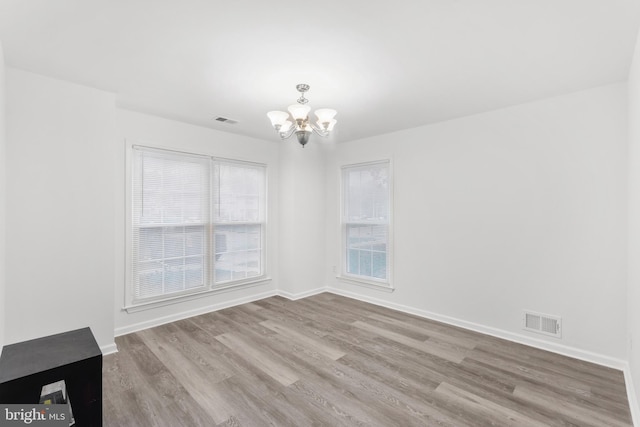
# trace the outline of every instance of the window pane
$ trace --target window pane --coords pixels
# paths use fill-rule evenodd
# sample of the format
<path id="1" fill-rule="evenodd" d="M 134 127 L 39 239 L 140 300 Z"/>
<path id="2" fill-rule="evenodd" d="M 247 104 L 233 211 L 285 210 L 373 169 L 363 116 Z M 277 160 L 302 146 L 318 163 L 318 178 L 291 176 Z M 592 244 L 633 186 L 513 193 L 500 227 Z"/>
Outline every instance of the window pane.
<path id="1" fill-rule="evenodd" d="M 164 254 L 163 258 L 172 258 L 179 257 L 183 256 L 185 251 L 184 242 L 184 227 L 169 227 L 165 229 L 163 246 L 164 250 Z"/>
<path id="2" fill-rule="evenodd" d="M 247 267 L 246 269 L 247 273 L 247 277 L 253 277 L 261 275 L 261 251 L 257 250 L 251 250 L 246 253 Z"/>
<path id="3" fill-rule="evenodd" d="M 215 188 L 216 193 L 214 198 L 215 202 L 216 222 L 261 222 L 263 215 L 265 177 L 264 168 L 256 166 L 234 163 L 228 163 L 218 162 L 215 167 L 215 175 L 217 179 Z"/>
<path id="4" fill-rule="evenodd" d="M 344 271 L 349 274 L 381 280 L 388 280 L 388 251 L 390 204 L 389 162 L 384 162 L 372 164 L 357 165 L 343 168 L 343 179 L 344 209 L 342 217 L 345 231 L 343 245 L 345 264 Z"/>
<path id="5" fill-rule="evenodd" d="M 370 237 L 371 249 L 375 251 L 379 251 L 386 252 L 388 238 L 387 233 L 388 226 L 384 225 L 376 225 L 371 227 L 370 232 Z"/>
<path id="6" fill-rule="evenodd" d="M 163 228 L 143 228 L 139 230 L 139 241 L 140 239 L 138 258 L 140 261 L 157 260 L 162 259 L 163 250 L 162 249 L 162 236 Z"/>
<path id="7" fill-rule="evenodd" d="M 246 224 L 244 225 L 220 225 L 216 227 L 214 237 L 216 253 L 215 252 L 216 264 L 216 283 L 232 280 L 239 280 L 251 277 L 262 275 L 262 225 L 258 224 Z"/>
<path id="8" fill-rule="evenodd" d="M 142 224 L 171 224 L 201 222 L 206 222 L 208 215 L 209 161 L 205 159 L 172 153 L 168 154 L 152 151 L 148 152 L 144 151 L 137 153 L 137 163 L 133 166 L 138 168 L 134 173 L 134 185 L 138 190 L 134 197 L 139 201 L 140 215 L 137 219 Z"/>
<path id="9" fill-rule="evenodd" d="M 389 214 L 389 189 L 388 164 L 380 164 L 350 168 L 346 169 L 343 176 L 345 188 L 345 206 L 346 210 L 345 214 L 347 221 L 352 222 L 377 221 L 376 222 L 388 220 Z"/>
<path id="10" fill-rule="evenodd" d="M 205 278 L 204 274 L 205 272 L 204 268 L 205 264 L 203 255 L 198 257 L 191 257 L 185 259 L 185 288 L 188 289 L 203 286 Z"/>
<path id="11" fill-rule="evenodd" d="M 377 278 L 384 279 L 387 277 L 386 272 L 386 253 L 382 253 L 372 252 L 372 276 Z"/>
<path id="12" fill-rule="evenodd" d="M 387 225 L 375 225 L 349 224 L 347 227 L 347 247 L 365 250 L 372 250 L 385 252 L 387 245 Z"/>
<path id="13" fill-rule="evenodd" d="M 184 259 L 178 259 L 176 260 L 168 260 L 164 262 L 164 293 L 169 293 L 181 291 L 185 289 L 184 282 Z"/>
<path id="14" fill-rule="evenodd" d="M 152 297 L 157 295 L 161 295 L 163 290 L 163 268 L 161 262 L 145 262 L 139 264 L 139 267 L 135 285 L 135 293 L 140 296 L 140 298 Z"/>
<path id="15" fill-rule="evenodd" d="M 360 275 L 359 262 L 359 251 L 352 249 L 348 251 L 347 268 L 347 272 L 351 274 L 353 274 Z"/>
<path id="16" fill-rule="evenodd" d="M 372 276 L 372 262 L 371 258 L 372 252 L 370 251 L 360 251 L 359 256 L 360 254 L 360 275 L 365 276 Z"/>
<path id="17" fill-rule="evenodd" d="M 185 227 L 185 256 L 201 255 L 205 255 L 205 231 L 204 227 Z"/>
<path id="18" fill-rule="evenodd" d="M 216 283 L 220 283 L 230 281 L 232 277 L 232 267 L 231 269 L 233 255 L 228 255 L 222 260 L 216 264 L 215 271 L 215 277 Z"/>

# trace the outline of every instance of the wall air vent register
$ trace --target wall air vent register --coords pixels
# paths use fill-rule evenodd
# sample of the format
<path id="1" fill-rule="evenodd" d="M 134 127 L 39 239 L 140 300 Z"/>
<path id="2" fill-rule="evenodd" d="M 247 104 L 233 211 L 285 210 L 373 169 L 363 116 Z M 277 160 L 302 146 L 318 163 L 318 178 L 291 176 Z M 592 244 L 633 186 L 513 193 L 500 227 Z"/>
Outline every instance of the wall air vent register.
<path id="1" fill-rule="evenodd" d="M 524 310 L 522 321 L 524 330 L 535 332 L 541 334 L 558 338 L 561 338 L 561 334 L 562 330 L 561 325 L 561 317 L 548 315 Z"/>

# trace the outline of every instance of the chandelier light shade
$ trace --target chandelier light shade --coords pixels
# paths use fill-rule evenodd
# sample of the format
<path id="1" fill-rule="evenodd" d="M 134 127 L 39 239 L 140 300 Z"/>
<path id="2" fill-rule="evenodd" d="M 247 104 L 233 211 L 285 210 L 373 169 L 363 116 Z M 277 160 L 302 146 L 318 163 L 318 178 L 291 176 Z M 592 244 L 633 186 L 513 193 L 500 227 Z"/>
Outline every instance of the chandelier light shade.
<path id="1" fill-rule="evenodd" d="M 334 118 L 337 113 L 335 110 L 327 108 L 318 109 L 314 112 L 317 118 L 316 124 L 310 123 L 309 119 L 310 107 L 306 105 L 309 100 L 305 98 L 305 94 L 309 89 L 309 85 L 305 84 L 298 84 L 296 88 L 300 94 L 300 98 L 297 99 L 297 104 L 289 105 L 288 112 L 280 111 L 271 111 L 267 113 L 272 125 L 283 141 L 295 134 L 299 143 L 304 147 L 309 140 L 311 133 L 314 132 L 320 136 L 327 137 L 333 129 L 337 122 Z"/>
<path id="2" fill-rule="evenodd" d="M 306 120 L 311 109 L 311 108 L 305 105 L 293 104 L 295 105 L 290 105 L 288 108 L 289 113 L 290 113 L 294 120 L 298 121 L 299 120 Z"/>
<path id="3" fill-rule="evenodd" d="M 271 111 L 267 113 L 267 115 L 271 121 L 272 125 L 277 129 L 285 124 L 285 123 L 289 117 L 289 114 L 285 112 L 279 111 Z"/>

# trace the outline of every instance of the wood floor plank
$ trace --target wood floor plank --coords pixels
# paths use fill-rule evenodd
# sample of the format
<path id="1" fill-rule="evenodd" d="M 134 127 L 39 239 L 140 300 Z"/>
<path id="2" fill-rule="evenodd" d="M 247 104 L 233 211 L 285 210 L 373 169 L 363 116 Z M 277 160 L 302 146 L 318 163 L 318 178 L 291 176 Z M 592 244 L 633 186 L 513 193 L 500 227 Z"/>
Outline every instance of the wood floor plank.
<path id="1" fill-rule="evenodd" d="M 487 376 L 491 377 L 504 378 L 504 381 L 511 381 L 516 385 L 523 385 L 537 389 L 544 389 L 546 394 L 568 402 L 574 402 L 587 408 L 594 408 L 603 413 L 607 413 L 614 418 L 625 420 L 630 418 L 628 402 L 624 400 L 617 399 L 613 396 L 625 396 L 627 393 L 613 394 L 607 394 L 603 397 L 598 393 L 594 393 L 592 387 L 588 390 L 583 387 L 574 388 L 568 385 L 564 382 L 546 382 L 527 376 L 522 376 L 507 369 L 502 369 L 502 367 L 476 361 L 472 359 L 466 359 L 461 366 L 470 368 L 475 372 L 482 372 Z"/>
<path id="2" fill-rule="evenodd" d="M 521 381 L 528 380 L 541 384 L 551 384 L 568 392 L 576 392 L 584 394 L 592 393 L 590 384 L 567 375 L 562 375 L 544 368 L 528 364 L 519 359 L 503 357 L 499 357 L 487 352 L 477 350 L 468 355 L 468 359 L 482 362 L 486 365 L 498 367 L 501 370 L 506 371 L 512 374 L 514 378 Z"/>
<path id="3" fill-rule="evenodd" d="M 105 427 L 188 426 L 447 426 L 456 427 L 473 426 L 632 426 L 623 374 L 619 371 L 374 305 L 328 293 L 293 301 L 280 297 L 272 297 L 156 327 L 116 338 L 119 352 L 103 358 L 103 411 Z"/>
<path id="4" fill-rule="evenodd" d="M 621 371 L 589 362 L 569 357 L 564 355 L 553 353 L 516 343 L 505 341 L 503 345 L 487 345 L 487 343 L 482 343 L 477 346 L 478 350 L 496 355 L 502 357 L 517 358 L 533 365 L 544 367 L 550 370 L 556 370 L 564 375 L 570 372 L 573 377 L 584 377 L 586 381 L 598 382 L 599 386 L 605 386 L 613 388 L 624 388 L 624 377 Z"/>
<path id="5" fill-rule="evenodd" d="M 115 402 L 112 406 L 121 412 L 120 416 L 112 418 L 109 413 L 105 414 L 105 426 L 119 425 L 173 427 L 178 425 L 205 426 L 215 424 L 206 412 L 186 391 L 179 382 L 153 354 L 144 344 L 136 334 L 131 334 L 115 340 L 122 350 L 112 356 L 118 359 L 122 369 L 130 379 L 134 387 L 127 395 L 128 401 L 118 401 L 115 395 L 119 392 L 108 387 L 108 383 L 104 384 L 105 391 L 103 400 L 111 400 Z M 124 424 L 115 424 L 117 418 L 128 421 Z"/>
<path id="6" fill-rule="evenodd" d="M 234 374 L 233 370 L 215 358 L 211 361 L 208 354 L 202 352 L 201 346 L 186 335 L 175 325 L 169 324 L 158 327 L 141 331 L 137 334 L 152 352 L 171 370 L 181 369 L 185 375 L 194 375 L 207 381 L 207 383 L 215 384 L 229 378 Z M 168 366 L 168 360 L 176 367 Z"/>
<path id="7" fill-rule="evenodd" d="M 318 340 L 298 332 L 293 329 L 276 322 L 270 320 L 261 322 L 260 324 L 284 336 L 285 338 L 293 340 L 333 360 L 337 360 L 346 354 L 342 351 Z"/>
<path id="8" fill-rule="evenodd" d="M 169 339 L 166 326 L 165 328 L 155 328 L 141 331 L 137 334 L 147 346 L 158 358 L 163 360 L 166 367 L 174 375 L 180 378 L 180 383 L 194 400 L 209 414 L 215 423 L 220 423 L 232 416 L 229 406 L 226 402 L 224 389 L 216 385 L 229 377 L 226 373 L 221 374 L 214 369 L 201 369 L 199 365 L 189 360 L 185 355 L 184 347 L 177 348 L 178 341 Z"/>
<path id="9" fill-rule="evenodd" d="M 534 419 L 525 416 L 517 412 L 471 393 L 447 383 L 443 381 L 435 391 L 444 395 L 458 403 L 465 412 L 472 412 L 472 418 L 479 420 L 483 420 L 477 425 L 502 425 L 517 426 L 540 427 L 548 427 L 548 424 L 540 422 Z"/>
<path id="10" fill-rule="evenodd" d="M 352 324 L 358 328 L 371 332 L 399 343 L 438 357 L 448 360 L 454 363 L 460 363 L 464 358 L 467 353 L 462 351 L 438 344 L 424 342 L 407 336 L 360 321 L 357 321 Z"/>
<path id="11" fill-rule="evenodd" d="M 185 340 L 192 340 L 192 345 L 200 345 L 202 354 L 207 356 L 210 363 L 218 363 L 225 366 L 233 372 L 235 376 L 245 379 L 253 384 L 251 392 L 262 396 L 277 395 L 281 392 L 281 384 L 258 368 L 249 361 L 237 356 L 236 352 L 227 347 L 217 340 L 213 334 L 202 329 L 198 328 L 182 337 Z"/>
<path id="12" fill-rule="evenodd" d="M 329 396 L 336 396 L 336 390 L 328 389 L 327 384 L 317 381 L 311 381 L 303 379 L 295 383 L 284 393 L 289 398 L 296 398 L 301 396 L 305 402 L 304 406 L 308 412 L 314 414 L 314 420 L 307 424 L 299 424 L 302 425 L 310 425 L 347 426 L 371 426 L 376 425 L 375 413 L 366 410 L 366 405 L 351 396 L 335 401 Z"/>
<path id="13" fill-rule="evenodd" d="M 564 417 L 575 421 L 578 425 L 595 427 L 602 426 L 616 427 L 629 426 L 628 421 L 621 421 L 614 417 L 603 414 L 596 410 L 564 400 L 559 400 L 555 395 L 542 392 L 538 389 L 532 387 L 522 386 L 517 386 L 513 394 L 537 406 L 549 407 L 553 408 Z"/>
<path id="14" fill-rule="evenodd" d="M 276 425 L 289 426 L 295 425 L 294 420 L 300 422 L 309 423 L 309 418 L 306 413 L 288 401 L 280 398 L 286 389 L 284 386 L 278 395 L 265 395 L 253 392 L 252 383 L 241 376 L 234 376 L 224 381 L 221 385 L 225 387 L 227 394 L 226 398 L 231 404 L 234 414 L 233 418 L 241 425 L 248 426 Z"/>
<path id="15" fill-rule="evenodd" d="M 246 341 L 237 334 L 233 333 L 227 333 L 216 336 L 216 339 L 235 352 L 239 357 L 247 359 L 258 368 L 285 386 L 291 385 L 299 379 L 298 374 L 275 358 L 257 348 Z"/>
<path id="16" fill-rule="evenodd" d="M 416 395 L 420 392 L 420 399 L 446 413 L 456 413 L 458 409 L 445 400 L 429 395 L 429 390 L 433 390 L 442 382 L 447 381 L 461 387 L 475 391 L 478 395 L 499 400 L 504 406 L 517 409 L 525 415 L 531 412 L 549 426 L 564 425 L 558 422 L 546 412 L 542 410 L 530 411 L 523 403 L 512 396 L 515 385 L 507 382 L 503 379 L 484 375 L 466 368 L 462 365 L 454 365 L 449 362 L 434 365 L 430 359 L 412 360 L 405 358 L 401 365 L 396 362 L 403 356 L 395 353 L 392 349 L 385 347 L 370 348 L 363 340 L 357 344 L 351 344 L 348 348 L 348 355 L 340 359 L 340 363 L 349 365 L 366 372 L 368 376 L 376 377 L 376 365 L 386 367 L 390 370 L 398 370 L 396 374 L 400 381 L 380 378 L 380 380 L 404 393 Z M 428 362 L 423 364 L 419 362 Z"/>
<path id="17" fill-rule="evenodd" d="M 375 425 L 401 425 L 405 426 L 442 425 L 452 426 L 456 425 L 445 413 L 435 410 L 412 396 L 399 393 L 388 385 L 379 381 L 374 378 L 347 365 L 339 363 L 329 363 L 327 358 L 318 357 L 318 353 L 300 352 L 296 361 L 299 365 L 304 366 L 305 377 L 315 384 L 330 384 L 334 390 L 324 394 L 325 398 L 333 403 L 336 408 L 345 404 L 343 399 L 345 394 L 353 401 L 357 402 L 361 406 L 366 406 L 368 412 L 378 421 Z"/>
<path id="18" fill-rule="evenodd" d="M 369 318 L 388 324 L 393 325 L 411 331 L 422 334 L 426 336 L 425 340 L 428 338 L 432 338 L 435 340 L 452 344 L 459 347 L 463 347 L 467 349 L 471 349 L 475 348 L 477 344 L 477 340 L 474 340 L 457 337 L 452 337 L 451 335 L 435 330 L 427 329 L 423 326 L 419 326 L 411 323 L 400 321 L 400 320 L 374 313 L 369 316 Z"/>

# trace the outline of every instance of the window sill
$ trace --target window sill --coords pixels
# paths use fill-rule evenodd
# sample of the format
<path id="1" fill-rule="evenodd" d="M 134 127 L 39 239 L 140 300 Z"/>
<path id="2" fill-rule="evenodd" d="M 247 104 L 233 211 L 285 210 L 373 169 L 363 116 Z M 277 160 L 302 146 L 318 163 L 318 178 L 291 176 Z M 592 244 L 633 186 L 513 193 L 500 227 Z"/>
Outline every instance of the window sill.
<path id="1" fill-rule="evenodd" d="M 379 282 L 347 276 L 340 275 L 335 277 L 340 281 L 345 283 L 350 284 L 361 286 L 386 292 L 393 292 L 395 289 L 391 283 L 383 282 Z"/>
<path id="2" fill-rule="evenodd" d="M 265 284 L 271 282 L 271 277 L 263 277 L 254 280 L 246 281 L 212 288 L 197 292 L 170 297 L 158 300 L 137 303 L 122 307 L 128 313 L 134 313 L 183 302 L 201 298 L 212 295 L 251 287 Z"/>

